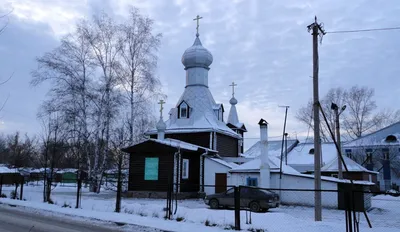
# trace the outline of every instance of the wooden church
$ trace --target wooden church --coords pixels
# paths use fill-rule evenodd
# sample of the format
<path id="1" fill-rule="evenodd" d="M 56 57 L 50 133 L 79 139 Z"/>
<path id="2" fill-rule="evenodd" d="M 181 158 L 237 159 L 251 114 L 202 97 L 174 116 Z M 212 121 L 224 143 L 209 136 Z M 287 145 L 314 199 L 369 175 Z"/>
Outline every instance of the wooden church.
<path id="1" fill-rule="evenodd" d="M 243 138 L 246 128 L 244 124 L 239 122 L 236 107 L 237 101 L 232 93 L 231 106 L 227 122 L 224 121 L 224 108 L 222 104 L 216 103 L 208 86 L 208 73 L 214 57 L 207 49 L 203 47 L 197 32 L 193 45 L 186 50 L 182 57 L 182 63 L 186 72 L 186 85 L 182 95 L 174 107 L 169 112 L 168 119 L 164 122 L 162 114 L 162 104 L 165 102 L 161 101 L 160 118 L 155 129 L 147 132 L 148 139 L 140 144 L 125 148 L 122 150 L 130 154 L 129 181 L 128 190 L 131 196 L 140 197 L 164 197 L 172 182 L 174 186 L 174 191 L 184 197 L 195 196 L 204 192 L 204 185 L 216 185 L 223 186 L 217 191 L 223 191 L 227 181 L 226 176 L 227 170 L 223 171 L 224 167 L 231 170 L 233 163 L 228 163 L 221 158 L 239 157 L 243 150 Z M 221 171 L 217 170 L 216 166 L 221 167 Z M 236 87 L 233 82 L 232 88 Z"/>

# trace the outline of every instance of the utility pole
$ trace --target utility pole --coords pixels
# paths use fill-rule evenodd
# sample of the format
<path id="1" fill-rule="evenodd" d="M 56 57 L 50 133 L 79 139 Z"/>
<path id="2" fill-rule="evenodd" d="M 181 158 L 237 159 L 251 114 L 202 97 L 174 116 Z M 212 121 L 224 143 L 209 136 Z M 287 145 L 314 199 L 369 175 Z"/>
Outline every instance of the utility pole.
<path id="1" fill-rule="evenodd" d="M 341 145 L 340 126 L 340 122 L 339 117 L 342 112 L 346 109 L 346 105 L 343 106 L 339 113 L 339 108 L 337 104 L 333 103 L 331 105 L 331 109 L 334 110 L 335 117 L 335 121 L 336 139 L 338 150 L 337 152 L 338 156 L 338 177 L 339 179 L 343 179 L 343 175 L 342 160 L 340 156 L 341 152 Z"/>
<path id="2" fill-rule="evenodd" d="M 319 106 L 319 96 L 318 77 L 319 69 L 318 46 L 318 36 L 325 33 L 321 26 L 317 21 L 317 17 L 315 15 L 315 22 L 309 25 L 308 28 L 309 33 L 312 29 L 313 43 L 313 102 L 314 124 L 314 158 L 315 192 L 315 221 L 322 221 L 322 214 L 321 191 L 321 148 L 320 129 Z"/>
<path id="3" fill-rule="evenodd" d="M 291 106 L 278 106 L 280 107 L 284 107 L 285 109 L 285 113 L 284 124 L 282 138 L 281 151 L 280 168 L 280 180 L 282 177 L 282 168 L 283 158 L 284 158 L 286 159 L 286 163 L 287 165 L 287 153 L 285 157 L 284 157 L 283 148 L 284 150 L 284 145 L 286 130 L 286 126 L 287 118 L 288 108 Z"/>

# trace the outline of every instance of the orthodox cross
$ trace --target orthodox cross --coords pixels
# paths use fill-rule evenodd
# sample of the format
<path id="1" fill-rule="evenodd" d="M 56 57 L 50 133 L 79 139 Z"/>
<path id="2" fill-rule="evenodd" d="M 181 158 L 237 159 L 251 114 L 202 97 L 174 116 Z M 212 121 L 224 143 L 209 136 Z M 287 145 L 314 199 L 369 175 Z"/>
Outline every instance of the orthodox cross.
<path id="1" fill-rule="evenodd" d="M 237 86 L 237 84 L 235 84 L 233 81 L 231 85 L 228 86 L 232 86 L 232 97 L 234 97 L 234 92 L 235 94 L 234 90 L 235 86 Z"/>
<path id="2" fill-rule="evenodd" d="M 199 33 L 198 31 L 199 27 L 199 20 L 203 18 L 204 17 L 200 17 L 198 14 L 197 17 L 194 19 L 192 19 L 197 21 L 197 25 L 196 29 L 197 31 L 196 35 L 200 34 Z"/>
<path id="3" fill-rule="evenodd" d="M 163 104 L 167 103 L 165 101 L 161 99 L 158 103 L 159 105 L 160 103 L 160 116 L 162 119 L 162 112 L 164 108 L 163 109 Z"/>

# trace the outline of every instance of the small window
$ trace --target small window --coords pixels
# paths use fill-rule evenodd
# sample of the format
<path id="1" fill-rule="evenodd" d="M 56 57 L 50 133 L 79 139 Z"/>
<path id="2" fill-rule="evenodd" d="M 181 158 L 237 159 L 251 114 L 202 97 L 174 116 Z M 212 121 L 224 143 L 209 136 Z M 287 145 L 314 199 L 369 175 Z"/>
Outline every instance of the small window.
<path id="1" fill-rule="evenodd" d="M 182 164 L 182 179 L 188 179 L 189 177 L 189 159 L 183 159 Z"/>
<path id="2" fill-rule="evenodd" d="M 348 158 L 352 159 L 352 150 L 350 149 L 345 149 L 345 153 Z"/>
<path id="3" fill-rule="evenodd" d="M 247 180 L 247 186 L 251 186 L 256 187 L 258 186 L 258 180 L 259 179 L 255 178 L 248 177 Z"/>
<path id="4" fill-rule="evenodd" d="M 179 117 L 182 118 L 188 118 L 188 106 L 184 101 L 180 106 Z"/>
<path id="5" fill-rule="evenodd" d="M 315 150 L 313 149 L 315 148 L 311 148 L 309 151 L 310 156 L 311 155 L 314 155 Z"/>
<path id="6" fill-rule="evenodd" d="M 372 149 L 366 149 L 366 153 L 367 163 L 372 163 Z"/>
<path id="7" fill-rule="evenodd" d="M 382 148 L 383 158 L 385 160 L 389 160 L 390 159 L 389 150 L 390 149 L 385 148 L 383 150 Z"/>
<path id="8" fill-rule="evenodd" d="M 393 135 L 390 135 L 386 137 L 385 141 L 388 142 L 397 142 L 397 138 Z"/>

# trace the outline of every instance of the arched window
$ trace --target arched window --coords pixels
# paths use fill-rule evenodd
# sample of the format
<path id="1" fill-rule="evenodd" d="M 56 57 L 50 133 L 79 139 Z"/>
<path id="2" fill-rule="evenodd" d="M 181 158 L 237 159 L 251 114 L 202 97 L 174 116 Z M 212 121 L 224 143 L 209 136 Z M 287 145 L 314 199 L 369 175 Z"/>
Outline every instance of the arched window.
<path id="1" fill-rule="evenodd" d="M 397 140 L 396 136 L 392 135 L 390 135 L 386 137 L 385 141 L 388 142 L 397 142 Z"/>
<path id="2" fill-rule="evenodd" d="M 183 101 L 179 106 L 179 112 L 178 117 L 181 118 L 188 118 L 189 116 L 189 107 L 187 103 Z"/>
<path id="3" fill-rule="evenodd" d="M 311 155 L 314 155 L 315 150 L 313 149 L 315 148 L 311 148 L 309 151 L 310 156 Z"/>

